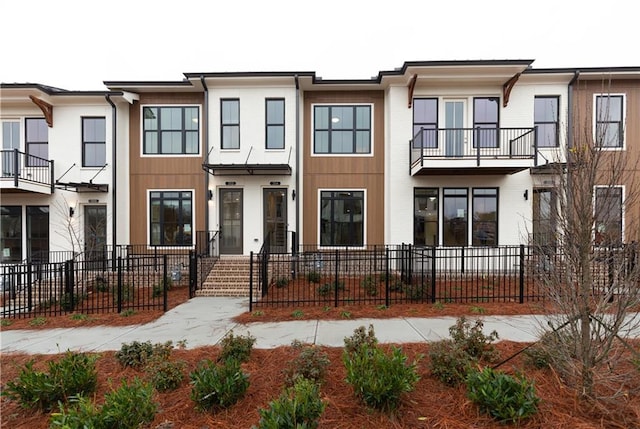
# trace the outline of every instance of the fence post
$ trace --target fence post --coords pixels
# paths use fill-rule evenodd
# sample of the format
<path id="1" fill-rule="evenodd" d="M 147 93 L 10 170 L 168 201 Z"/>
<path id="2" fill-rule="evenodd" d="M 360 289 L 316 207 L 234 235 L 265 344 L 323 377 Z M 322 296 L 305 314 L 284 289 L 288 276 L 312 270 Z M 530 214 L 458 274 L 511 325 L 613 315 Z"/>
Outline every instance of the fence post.
<path id="1" fill-rule="evenodd" d="M 464 245 L 461 249 L 461 273 L 464 273 L 465 271 L 465 249 Z"/>
<path id="2" fill-rule="evenodd" d="M 168 259 L 167 254 L 164 254 L 163 257 L 163 283 L 162 281 L 163 287 L 163 310 L 165 313 L 168 309 L 168 283 L 169 279 L 167 275 L 167 267 Z"/>
<path id="3" fill-rule="evenodd" d="M 524 252 L 525 248 L 524 244 L 520 244 L 519 265 L 519 303 L 522 304 L 524 303 L 524 272 L 525 260 L 525 256 Z"/>
<path id="4" fill-rule="evenodd" d="M 253 290 L 254 284 L 253 277 L 253 251 L 250 252 L 249 267 L 249 308 L 250 312 L 252 312 L 253 306 Z"/>
<path id="5" fill-rule="evenodd" d="M 431 293 L 432 291 L 431 298 L 431 302 L 434 303 L 436 302 L 436 247 L 435 245 L 431 247 L 432 256 L 431 259 Z"/>
<path id="6" fill-rule="evenodd" d="M 339 256 L 338 249 L 336 249 L 335 254 L 335 268 L 334 289 L 334 306 L 338 308 L 338 282 Z"/>
<path id="7" fill-rule="evenodd" d="M 32 289 L 33 285 L 32 278 L 32 263 L 29 262 L 26 268 L 27 268 L 27 283 L 26 288 L 27 286 L 28 308 L 28 312 L 32 311 L 33 305 L 33 296 Z M 15 293 L 15 290 L 11 292 Z"/>
<path id="8" fill-rule="evenodd" d="M 119 256 L 117 262 L 117 295 L 116 300 L 117 298 L 117 311 L 119 315 L 122 311 L 122 285 L 123 287 L 122 280 L 122 258 L 123 257 Z"/>
<path id="9" fill-rule="evenodd" d="M 68 303 L 65 309 L 62 305 L 60 310 L 69 311 L 73 311 L 75 306 L 74 299 L 74 295 L 73 290 L 74 290 L 73 267 L 73 260 L 68 260 L 64 263 L 65 277 L 65 295 L 67 295 Z M 61 299 L 61 304 L 65 303 Z"/>
<path id="10" fill-rule="evenodd" d="M 389 277 L 389 262 L 390 256 L 389 258 L 390 252 L 388 246 L 385 249 L 385 301 L 385 305 L 388 309 L 390 305 L 390 298 Z"/>

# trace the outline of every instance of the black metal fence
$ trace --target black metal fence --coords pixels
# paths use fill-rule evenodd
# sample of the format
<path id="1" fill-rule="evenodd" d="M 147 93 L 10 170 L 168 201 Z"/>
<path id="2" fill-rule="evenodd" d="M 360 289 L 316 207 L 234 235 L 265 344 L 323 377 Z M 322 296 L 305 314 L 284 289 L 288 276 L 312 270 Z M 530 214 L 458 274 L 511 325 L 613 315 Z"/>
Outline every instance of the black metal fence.
<path id="1" fill-rule="evenodd" d="M 322 251 L 315 246 L 302 247 L 298 253 L 276 254 L 263 251 L 251 256 L 251 270 L 259 273 L 255 282 L 251 276 L 250 309 L 262 306 L 340 306 L 352 304 L 390 305 L 400 303 L 480 303 L 491 302 L 520 303 L 542 301 L 547 296 L 545 288 L 554 281 L 563 281 L 566 275 L 564 257 L 555 250 L 544 252 L 536 246 L 464 247 L 418 247 L 410 245 L 372 246 L 365 249 L 344 248 Z M 612 289 L 621 275 L 620 266 L 635 266 L 638 256 L 634 249 L 596 249 L 591 268 L 594 294 Z"/>

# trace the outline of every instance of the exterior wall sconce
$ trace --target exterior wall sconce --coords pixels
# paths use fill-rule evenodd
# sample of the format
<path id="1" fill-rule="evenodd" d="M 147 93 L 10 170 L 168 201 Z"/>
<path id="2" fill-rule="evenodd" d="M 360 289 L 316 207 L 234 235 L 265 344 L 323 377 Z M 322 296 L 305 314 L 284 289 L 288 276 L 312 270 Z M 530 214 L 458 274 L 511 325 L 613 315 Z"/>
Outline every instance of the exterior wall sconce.
<path id="1" fill-rule="evenodd" d="M 75 212 L 74 208 L 72 207 L 70 207 L 69 210 L 69 217 L 73 217 Z"/>
<path id="2" fill-rule="evenodd" d="M 524 192 L 523 196 L 525 201 L 529 200 L 528 199 L 528 190 L 527 188 Z"/>
<path id="3" fill-rule="evenodd" d="M 295 189 L 293 190 L 292 191 L 292 200 L 294 200 L 294 202 L 296 197 L 296 193 Z"/>
<path id="4" fill-rule="evenodd" d="M 228 186 L 232 186 L 236 185 L 236 182 L 234 181 L 229 181 L 225 182 L 225 185 Z"/>
<path id="5" fill-rule="evenodd" d="M 213 192 L 210 190 L 208 190 L 208 199 L 211 201 L 213 198 Z"/>

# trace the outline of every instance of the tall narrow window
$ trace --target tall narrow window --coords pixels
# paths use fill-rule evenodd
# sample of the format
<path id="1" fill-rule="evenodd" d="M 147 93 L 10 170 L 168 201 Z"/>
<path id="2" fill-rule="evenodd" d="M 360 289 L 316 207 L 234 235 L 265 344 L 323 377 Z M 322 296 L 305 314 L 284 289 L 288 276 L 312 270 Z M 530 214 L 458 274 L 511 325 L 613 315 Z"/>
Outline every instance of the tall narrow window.
<path id="1" fill-rule="evenodd" d="M 49 230 L 49 206 L 27 206 L 26 210 L 27 230 L 27 256 L 30 261 L 48 262 L 49 254 L 49 239 L 50 235 Z"/>
<path id="2" fill-rule="evenodd" d="M 559 114 L 558 110 L 559 104 L 559 97 L 554 96 L 535 97 L 534 104 L 534 124 L 537 128 L 536 141 L 538 147 L 557 147 L 559 143 L 558 134 L 558 128 Z"/>
<path id="3" fill-rule="evenodd" d="M 266 149 L 284 149 L 285 145 L 285 140 L 284 136 L 285 132 L 285 99 L 266 99 Z"/>
<path id="4" fill-rule="evenodd" d="M 41 118 L 25 118 L 26 130 L 26 135 L 25 139 L 27 158 L 27 166 L 46 166 L 48 158 L 48 127 L 45 119 Z"/>
<path id="5" fill-rule="evenodd" d="M 82 133 L 83 167 L 103 167 L 106 163 L 106 121 L 104 117 L 96 118 L 84 117 L 82 120 Z"/>
<path id="6" fill-rule="evenodd" d="M 181 106 L 161 107 L 143 107 L 143 140 L 144 154 L 152 155 L 199 154 L 199 107 L 193 106 Z"/>
<path id="7" fill-rule="evenodd" d="M 5 263 L 21 262 L 22 258 L 22 206 L 0 206 L 0 262 Z"/>
<path id="8" fill-rule="evenodd" d="M 624 135 L 623 130 L 624 102 L 622 95 L 596 95 L 595 128 L 595 145 L 606 148 L 619 148 L 623 147 L 623 139 Z"/>
<path id="9" fill-rule="evenodd" d="M 413 148 L 438 148 L 437 132 L 438 124 L 438 100 L 434 98 L 427 98 L 425 99 L 419 98 L 413 100 Z"/>
<path id="10" fill-rule="evenodd" d="M 498 190 L 495 188 L 473 188 L 473 207 L 472 230 L 472 245 L 477 246 L 498 246 Z"/>
<path id="11" fill-rule="evenodd" d="M 414 245 L 419 246 L 438 246 L 438 189 L 432 188 L 414 188 Z"/>
<path id="12" fill-rule="evenodd" d="M 555 246 L 556 242 L 556 205 L 555 192 L 551 189 L 534 189 L 533 194 L 533 244 L 538 247 Z"/>
<path id="13" fill-rule="evenodd" d="M 192 212 L 192 191 L 151 191 L 150 196 L 150 240 L 152 245 L 173 246 L 188 246 L 192 245 L 192 227 L 193 223 Z"/>
<path id="14" fill-rule="evenodd" d="M 221 102 L 221 149 L 240 149 L 240 122 L 239 99 L 223 99 Z"/>
<path id="15" fill-rule="evenodd" d="M 364 245 L 364 191 L 322 191 L 320 205 L 320 246 L 360 246 Z"/>
<path id="16" fill-rule="evenodd" d="M 595 238 L 596 244 L 604 246 L 616 246 L 622 244 L 623 197 L 622 187 L 597 187 L 595 190 Z"/>
<path id="17" fill-rule="evenodd" d="M 474 147 L 487 148 L 495 148 L 499 146 L 498 136 L 499 120 L 499 112 L 498 105 L 499 99 L 496 97 L 490 97 L 486 98 L 474 98 Z"/>
<path id="18" fill-rule="evenodd" d="M 443 191 L 443 245 L 448 246 L 466 246 L 468 243 L 468 189 L 445 189 Z"/>
<path id="19" fill-rule="evenodd" d="M 15 172 L 19 171 L 19 165 L 15 165 L 20 159 L 16 160 L 14 151 L 20 149 L 20 122 L 16 121 L 3 121 L 2 124 L 2 164 L 2 176 L 11 176 L 15 174 Z"/>
<path id="20" fill-rule="evenodd" d="M 340 105 L 336 106 L 314 106 L 314 154 L 366 154 L 371 153 L 371 106 L 365 105 L 359 106 Z"/>

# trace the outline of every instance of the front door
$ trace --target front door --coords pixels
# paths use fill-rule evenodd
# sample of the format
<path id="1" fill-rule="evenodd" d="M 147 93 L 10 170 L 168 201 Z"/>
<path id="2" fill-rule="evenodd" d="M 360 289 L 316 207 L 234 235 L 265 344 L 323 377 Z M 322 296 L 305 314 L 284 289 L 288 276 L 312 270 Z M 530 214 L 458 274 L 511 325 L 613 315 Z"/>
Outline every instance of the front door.
<path id="1" fill-rule="evenodd" d="M 220 189 L 220 254 L 242 254 L 243 250 L 243 194 L 242 189 Z"/>
<path id="2" fill-rule="evenodd" d="M 84 236 L 85 252 L 89 267 L 89 269 L 98 269 L 102 268 L 103 264 L 106 260 L 106 240 L 107 224 L 106 206 L 94 205 L 88 205 L 84 207 Z"/>
<path id="3" fill-rule="evenodd" d="M 275 253 L 281 253 L 286 252 L 287 238 L 287 189 L 264 189 L 264 224 L 265 240 L 269 240 L 270 252 Z"/>
<path id="4" fill-rule="evenodd" d="M 463 155 L 464 145 L 464 122 L 465 100 L 445 100 L 444 104 L 445 112 L 445 126 L 446 130 L 445 139 L 445 153 L 447 157 L 459 157 Z"/>

